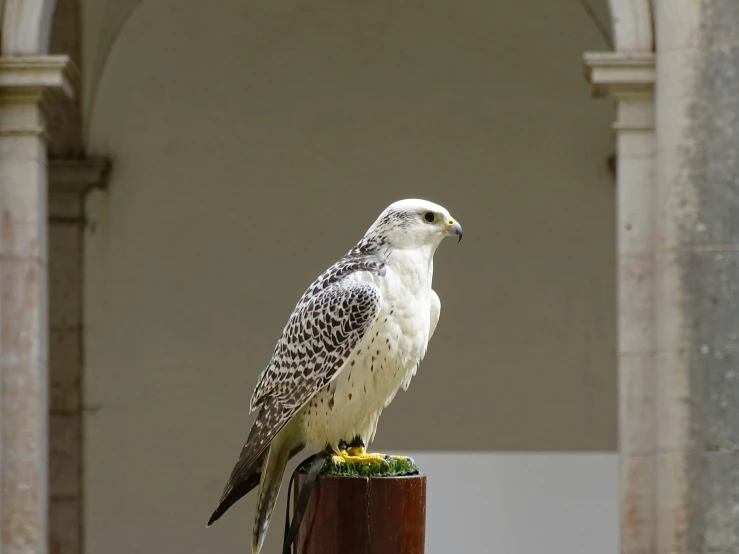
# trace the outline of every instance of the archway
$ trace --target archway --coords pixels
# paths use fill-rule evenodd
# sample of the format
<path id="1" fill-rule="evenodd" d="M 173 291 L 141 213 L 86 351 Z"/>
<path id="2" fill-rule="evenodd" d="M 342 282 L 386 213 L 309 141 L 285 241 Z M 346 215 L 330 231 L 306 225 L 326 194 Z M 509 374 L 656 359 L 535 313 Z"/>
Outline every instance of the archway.
<path id="1" fill-rule="evenodd" d="M 54 2 L 6 0 L 3 20 L 2 55 L 18 57 L 44 55 L 48 53 L 49 41 L 49 31 L 54 10 Z M 614 22 L 613 29 L 617 51 L 629 54 L 620 59 L 612 57 L 605 60 L 604 64 L 595 68 L 599 71 L 604 70 L 611 71 L 625 60 L 633 59 L 630 55 L 636 52 L 652 52 L 652 36 L 651 12 L 647 1 L 611 0 L 611 8 Z M 643 124 L 629 120 L 627 125 L 622 128 L 624 137 L 630 132 L 641 131 L 633 128 Z M 623 87 L 623 76 L 613 76 L 615 84 Z M 620 165 L 619 175 L 625 175 L 629 170 L 626 165 Z M 622 104 L 626 111 L 636 104 Z M 39 186 L 42 182 L 38 180 L 28 185 Z M 43 334 L 44 330 L 40 327 L 36 333 Z M 39 341 L 48 340 L 39 335 Z M 640 97 L 641 105 L 643 107 L 644 98 Z M 44 87 L 55 83 L 43 83 Z M 44 307 L 38 304 L 39 311 Z M 608 87 L 614 83 L 607 82 Z M 632 93 L 632 101 L 636 101 Z"/>

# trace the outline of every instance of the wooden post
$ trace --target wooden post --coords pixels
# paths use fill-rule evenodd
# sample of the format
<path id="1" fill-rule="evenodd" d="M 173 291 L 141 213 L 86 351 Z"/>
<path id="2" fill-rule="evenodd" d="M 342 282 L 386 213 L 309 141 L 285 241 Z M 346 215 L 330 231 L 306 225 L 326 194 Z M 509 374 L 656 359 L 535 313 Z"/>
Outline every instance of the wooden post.
<path id="1" fill-rule="evenodd" d="M 426 507 L 426 477 L 422 475 L 388 477 L 361 477 L 321 476 L 317 479 L 293 548 L 293 554 L 406 554 L 424 554 Z M 293 507 L 296 503 L 307 474 L 304 470 L 296 474 Z"/>

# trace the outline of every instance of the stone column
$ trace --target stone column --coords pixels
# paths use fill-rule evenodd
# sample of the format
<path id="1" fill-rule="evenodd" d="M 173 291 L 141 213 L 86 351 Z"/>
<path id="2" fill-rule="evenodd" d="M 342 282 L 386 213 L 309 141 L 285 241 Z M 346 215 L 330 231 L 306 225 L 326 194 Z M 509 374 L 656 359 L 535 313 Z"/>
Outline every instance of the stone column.
<path id="1" fill-rule="evenodd" d="M 593 85 L 595 96 L 611 95 L 617 101 L 617 117 L 614 127 L 617 133 L 617 205 L 619 418 L 621 552 L 625 554 L 654 554 L 656 542 L 656 457 L 654 305 L 654 225 L 655 203 L 654 168 L 654 56 L 650 54 L 594 53 L 585 57 L 588 78 Z"/>
<path id="2" fill-rule="evenodd" d="M 85 225 L 84 209 L 85 197 L 90 190 L 105 187 L 109 166 L 107 159 L 49 159 L 49 252 L 50 370 L 50 413 L 49 543 L 52 554 L 81 554 L 83 529 L 83 451 L 82 430 L 83 408 L 83 355 L 83 241 Z"/>
<path id="3" fill-rule="evenodd" d="M 734 0 L 656 0 L 655 11 L 658 60 L 657 117 L 657 225 L 655 289 L 659 432 L 658 487 L 658 553 L 739 553 L 739 4 Z"/>
<path id="4" fill-rule="evenodd" d="M 65 56 L 0 58 L 0 551 L 4 554 L 47 553 L 48 469 L 48 339 L 47 266 L 47 185 L 46 152 L 43 107 L 57 98 L 72 94 L 75 76 Z"/>

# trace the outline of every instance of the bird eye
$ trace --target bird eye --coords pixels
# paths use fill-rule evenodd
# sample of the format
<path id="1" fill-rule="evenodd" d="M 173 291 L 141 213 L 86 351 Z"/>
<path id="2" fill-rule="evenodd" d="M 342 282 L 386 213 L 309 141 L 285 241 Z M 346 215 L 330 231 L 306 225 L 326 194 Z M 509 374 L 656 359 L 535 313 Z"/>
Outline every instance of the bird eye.
<path id="1" fill-rule="evenodd" d="M 435 218 L 435 214 L 432 212 L 427 212 L 426 214 L 425 212 L 424 218 L 427 222 L 432 223 L 434 222 Z"/>

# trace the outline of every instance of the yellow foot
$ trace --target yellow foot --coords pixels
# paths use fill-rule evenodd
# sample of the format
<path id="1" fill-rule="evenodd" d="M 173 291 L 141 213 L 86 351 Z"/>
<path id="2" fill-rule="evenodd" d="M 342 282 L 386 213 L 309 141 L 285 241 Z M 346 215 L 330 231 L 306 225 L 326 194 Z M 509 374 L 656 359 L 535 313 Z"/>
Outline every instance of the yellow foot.
<path id="1" fill-rule="evenodd" d="M 365 451 L 364 447 L 357 447 L 353 448 L 349 448 L 347 451 L 350 456 L 363 457 L 371 456 L 372 457 L 381 457 L 385 460 L 390 459 L 409 460 L 413 462 L 412 458 L 406 456 L 394 455 L 390 455 L 378 453 L 370 454 Z"/>
<path id="2" fill-rule="evenodd" d="M 340 464 L 348 462 L 356 462 L 368 464 L 374 462 L 383 463 L 387 463 L 388 456 L 380 453 L 367 453 L 363 447 L 357 447 L 346 450 L 342 450 L 339 454 L 334 454 L 330 457 L 334 463 Z"/>
<path id="3" fill-rule="evenodd" d="M 333 453 L 330 458 L 334 464 L 344 464 L 348 455 L 346 450 L 341 450 L 339 454 Z"/>
<path id="4" fill-rule="evenodd" d="M 392 459 L 405 460 L 410 462 L 411 463 L 415 463 L 413 459 L 413 458 L 407 456 L 395 455 L 391 455 L 390 458 Z"/>

